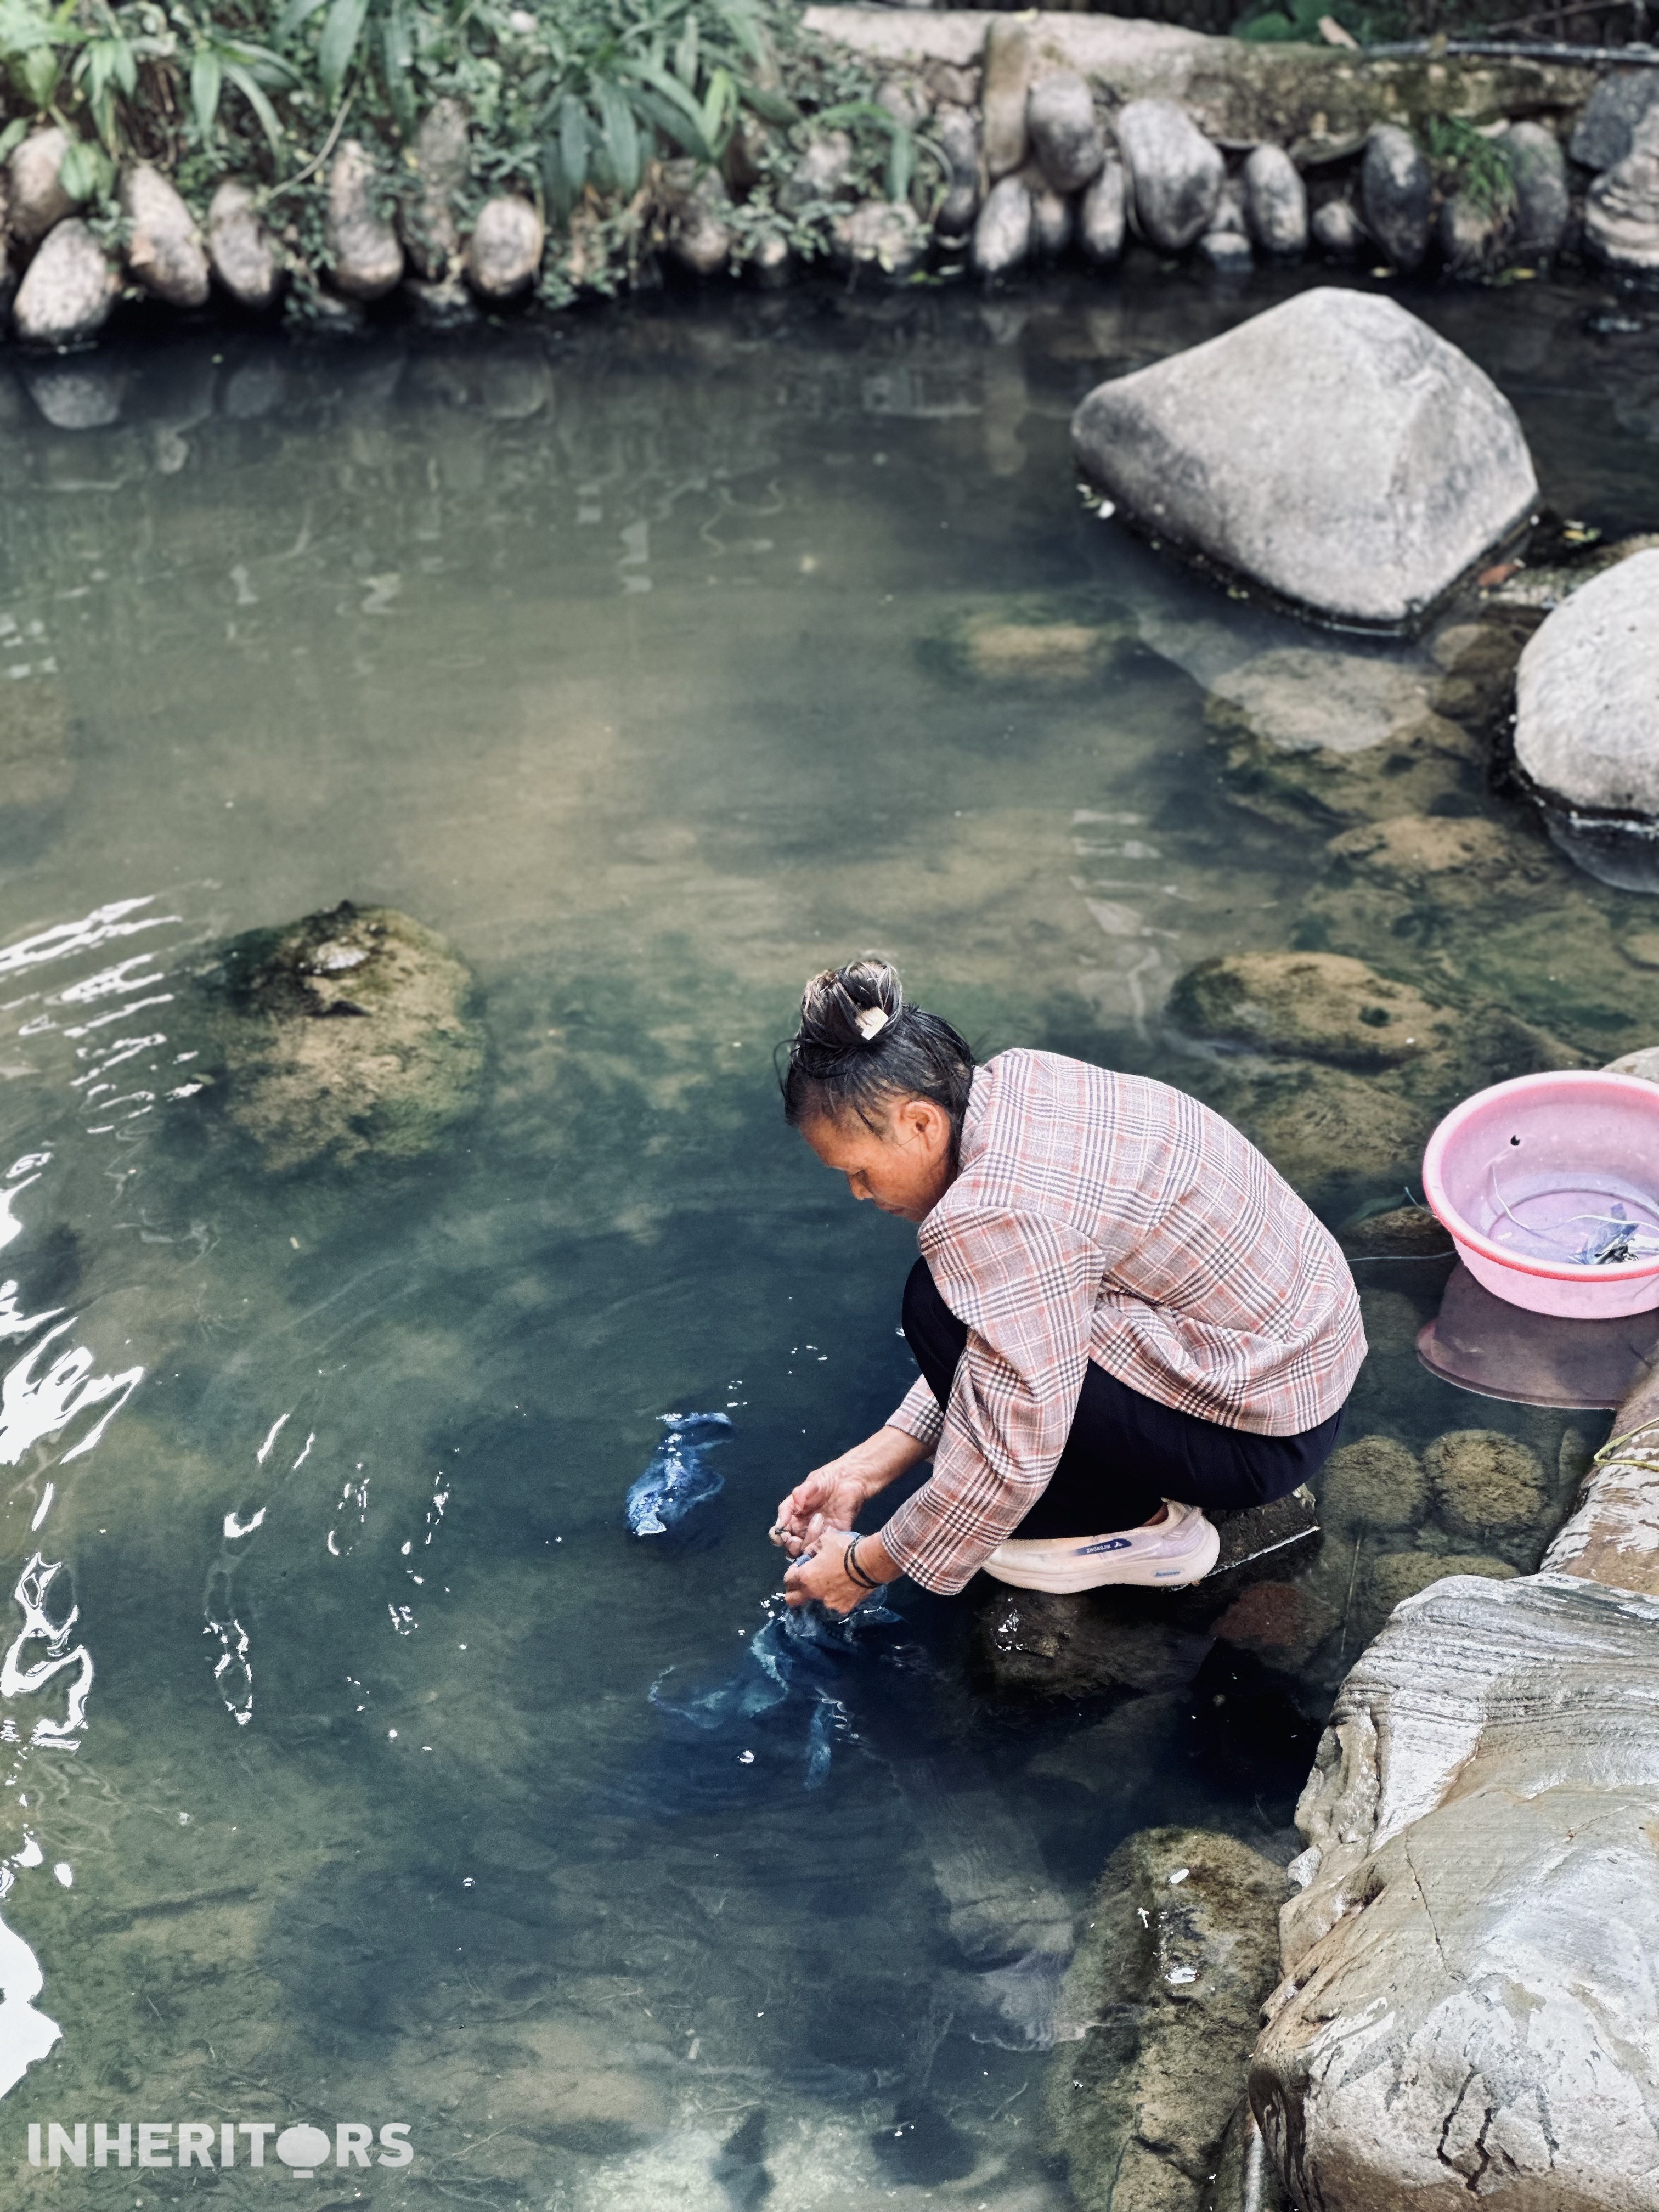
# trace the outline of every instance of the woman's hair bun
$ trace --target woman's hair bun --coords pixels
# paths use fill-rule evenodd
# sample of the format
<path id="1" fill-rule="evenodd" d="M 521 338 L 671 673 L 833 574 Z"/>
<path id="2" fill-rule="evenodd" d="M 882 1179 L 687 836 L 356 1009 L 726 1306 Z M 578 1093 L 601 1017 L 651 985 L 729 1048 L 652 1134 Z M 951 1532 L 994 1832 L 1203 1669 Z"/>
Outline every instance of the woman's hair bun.
<path id="1" fill-rule="evenodd" d="M 866 955 L 838 969 L 825 970 L 810 980 L 803 994 L 798 1043 L 837 1053 L 873 1047 L 904 1010 L 904 998 L 899 975 L 890 963 L 875 955 Z"/>

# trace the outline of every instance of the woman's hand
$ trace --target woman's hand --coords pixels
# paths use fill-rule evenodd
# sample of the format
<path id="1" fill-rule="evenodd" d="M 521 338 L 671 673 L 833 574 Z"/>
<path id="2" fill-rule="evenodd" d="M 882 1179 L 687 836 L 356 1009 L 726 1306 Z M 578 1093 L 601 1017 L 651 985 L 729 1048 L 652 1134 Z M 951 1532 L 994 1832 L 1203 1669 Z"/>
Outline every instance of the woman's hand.
<path id="1" fill-rule="evenodd" d="M 796 1559 L 827 1531 L 848 1529 L 867 1500 L 928 1455 L 930 1448 L 901 1431 L 885 1427 L 860 1444 L 811 1473 L 781 1502 L 770 1539 Z"/>
<path id="2" fill-rule="evenodd" d="M 862 1574 L 878 1586 L 897 1577 L 878 1535 L 857 1537 L 845 1528 L 829 1526 L 822 1529 L 815 1549 L 802 1553 L 784 1574 L 785 1601 L 793 1609 L 815 1601 L 839 1616 L 849 1613 L 872 1592 L 866 1582 L 860 1582 L 848 1571 L 845 1562 L 848 1550 L 855 1541 L 860 1546 L 857 1562 Z"/>

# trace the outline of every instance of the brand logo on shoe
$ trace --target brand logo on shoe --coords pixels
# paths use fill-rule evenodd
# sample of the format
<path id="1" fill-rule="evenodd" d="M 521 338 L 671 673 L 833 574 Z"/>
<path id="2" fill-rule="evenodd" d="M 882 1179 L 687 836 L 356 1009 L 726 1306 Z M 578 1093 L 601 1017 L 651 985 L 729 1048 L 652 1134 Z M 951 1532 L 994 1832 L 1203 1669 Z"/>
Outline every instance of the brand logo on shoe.
<path id="1" fill-rule="evenodd" d="M 1131 1547 L 1131 1540 L 1126 1537 L 1115 1537 L 1077 1547 L 1075 1557 L 1085 1557 L 1121 1551 Z"/>

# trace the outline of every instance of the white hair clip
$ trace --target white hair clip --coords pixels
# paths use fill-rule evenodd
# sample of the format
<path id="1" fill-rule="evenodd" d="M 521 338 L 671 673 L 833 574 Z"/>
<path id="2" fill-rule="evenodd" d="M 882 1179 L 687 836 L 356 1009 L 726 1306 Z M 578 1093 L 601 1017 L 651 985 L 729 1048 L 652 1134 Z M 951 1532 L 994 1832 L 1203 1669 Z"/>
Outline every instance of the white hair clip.
<path id="1" fill-rule="evenodd" d="M 891 1018 L 884 1009 L 876 1006 L 860 1011 L 855 1017 L 855 1025 L 866 1042 L 873 1041 L 887 1025 Z"/>

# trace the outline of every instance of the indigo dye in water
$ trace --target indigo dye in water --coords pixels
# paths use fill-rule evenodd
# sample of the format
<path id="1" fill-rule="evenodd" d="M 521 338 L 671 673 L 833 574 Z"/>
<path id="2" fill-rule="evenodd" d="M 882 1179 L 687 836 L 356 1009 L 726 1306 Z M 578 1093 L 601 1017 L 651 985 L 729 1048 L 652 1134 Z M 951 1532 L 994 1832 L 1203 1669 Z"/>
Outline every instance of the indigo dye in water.
<path id="1" fill-rule="evenodd" d="M 705 1451 L 727 1440 L 732 1425 L 727 1414 L 718 1413 L 671 1413 L 659 1418 L 668 1431 L 645 1471 L 630 1487 L 625 1499 L 625 1515 L 631 1532 L 639 1536 L 659 1535 L 683 1520 L 694 1508 L 717 1495 L 724 1486 L 724 1477 L 706 1463 Z"/>

